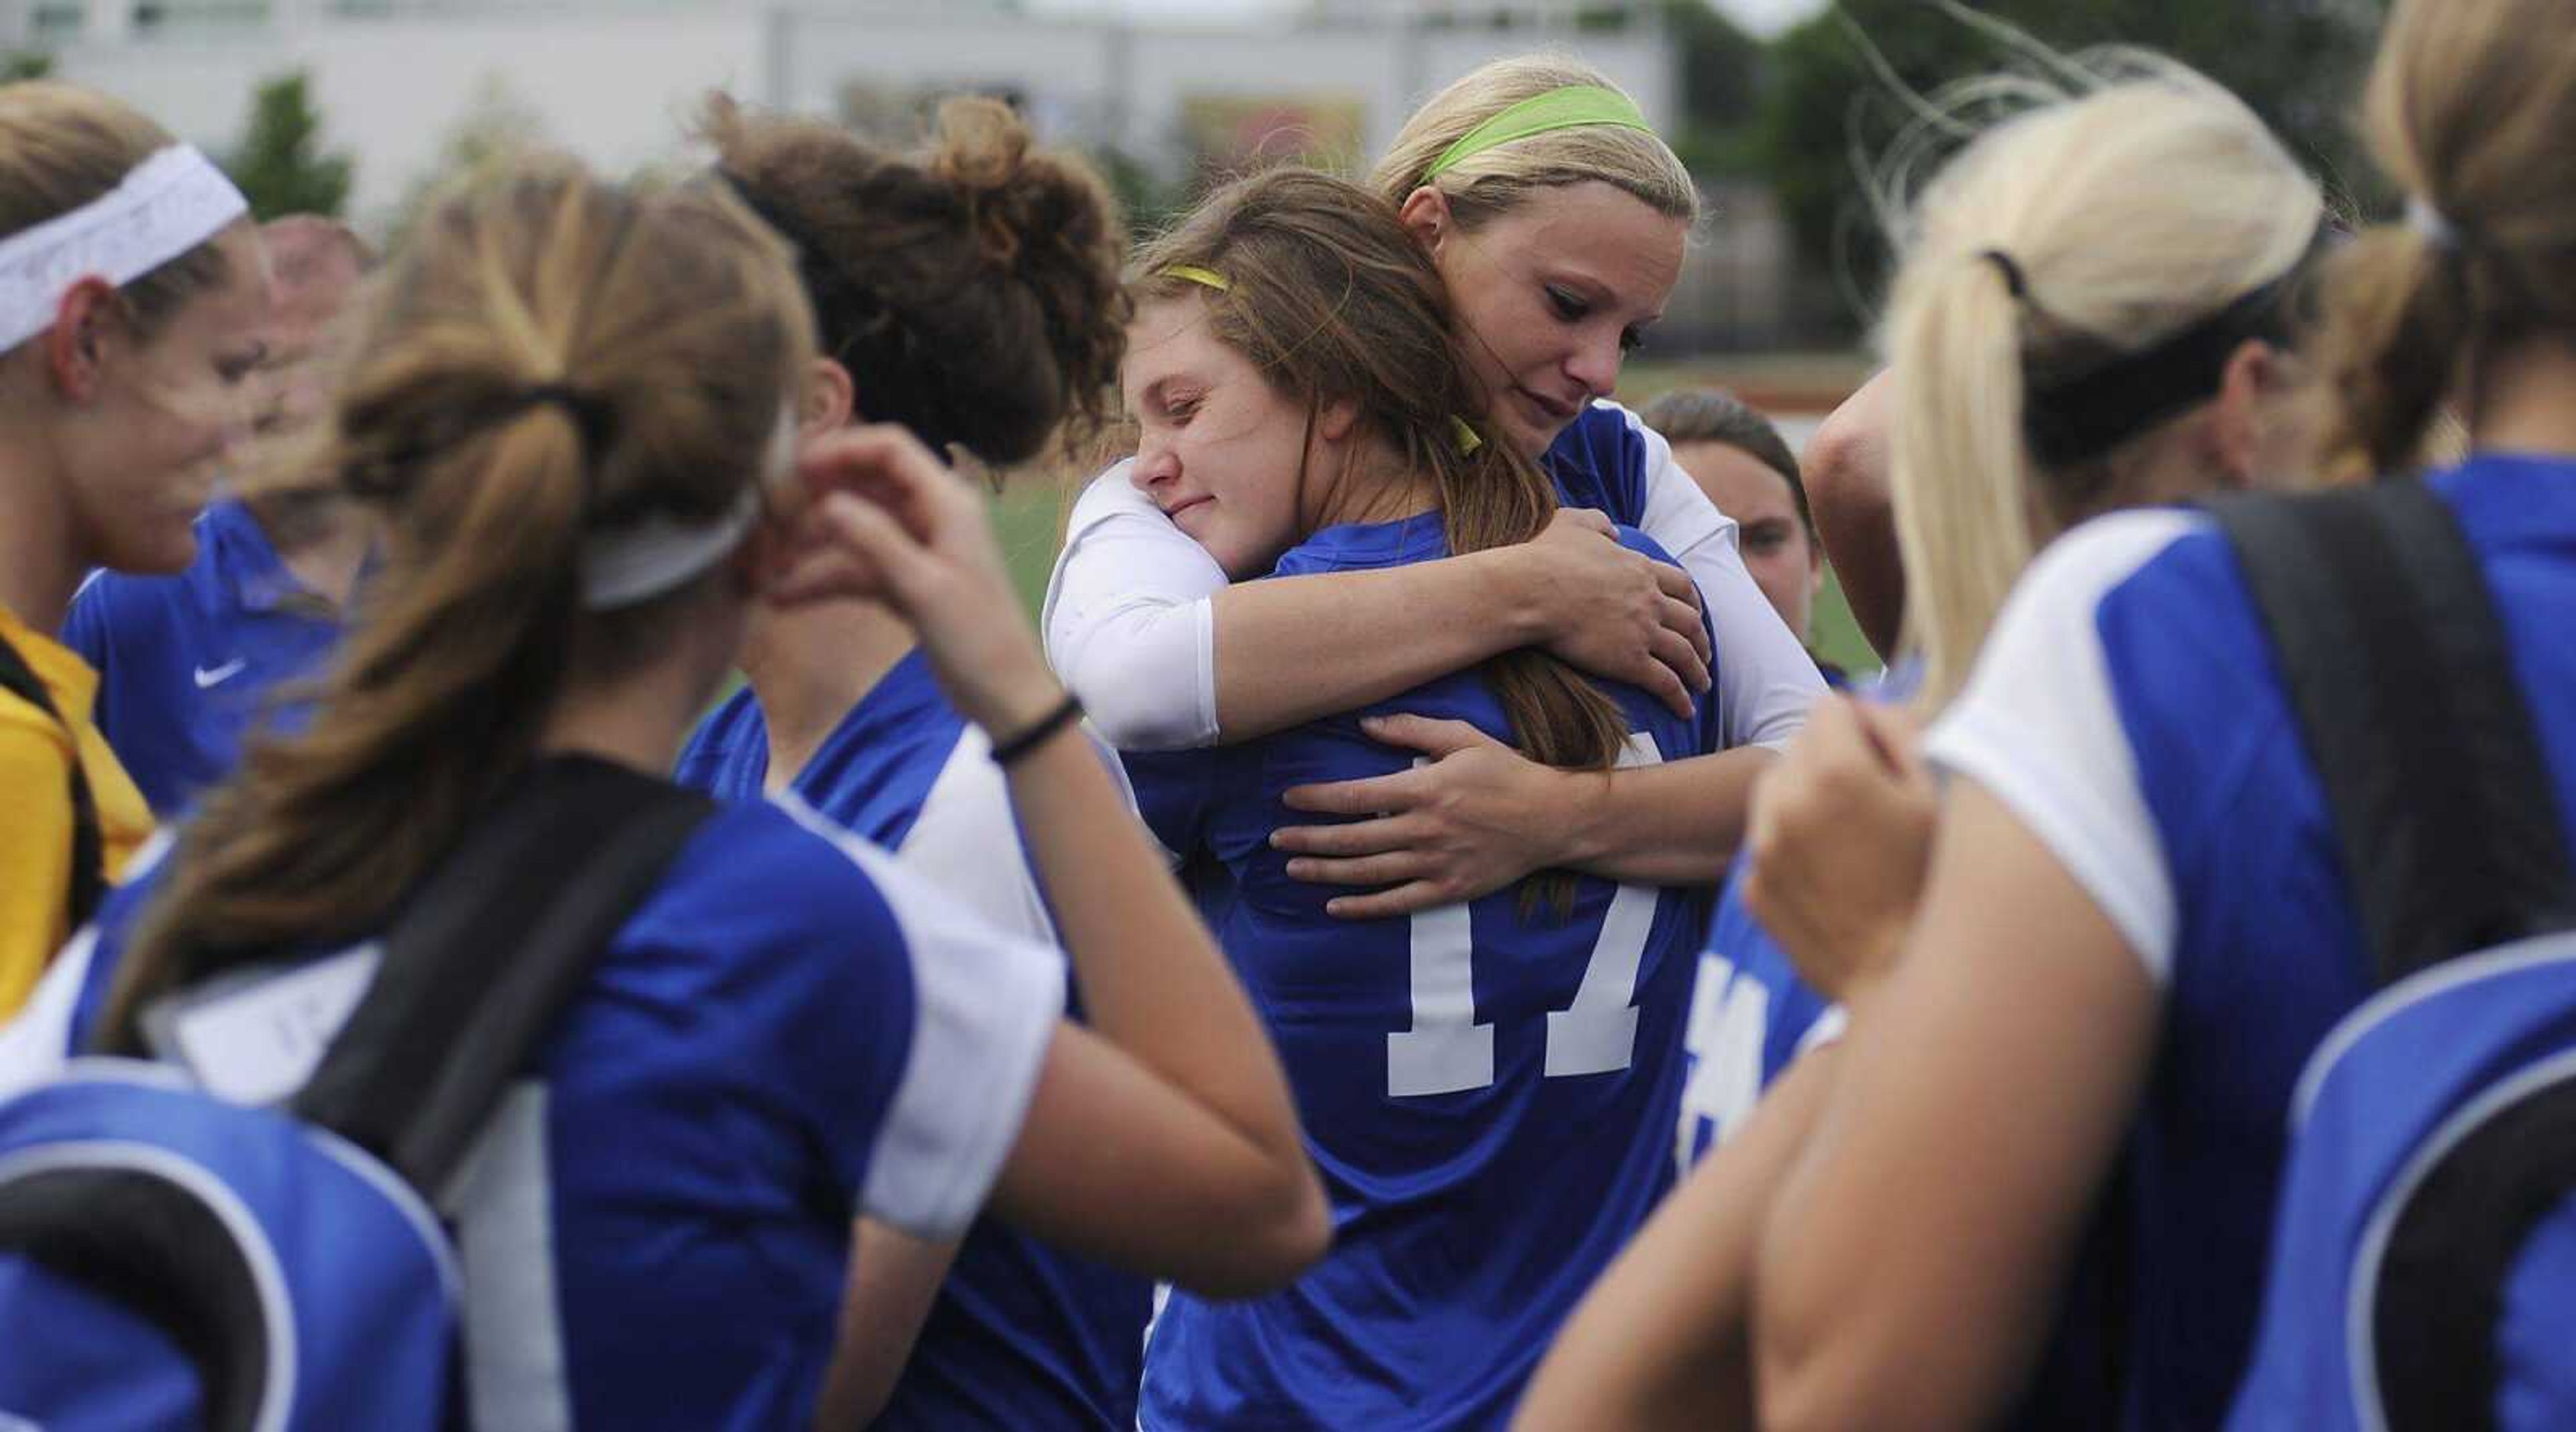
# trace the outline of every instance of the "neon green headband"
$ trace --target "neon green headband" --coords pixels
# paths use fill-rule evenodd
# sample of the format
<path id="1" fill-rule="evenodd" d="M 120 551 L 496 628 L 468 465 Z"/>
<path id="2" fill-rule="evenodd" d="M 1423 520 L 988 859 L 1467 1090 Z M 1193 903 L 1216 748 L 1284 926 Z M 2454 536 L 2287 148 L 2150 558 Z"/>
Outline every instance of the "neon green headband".
<path id="1" fill-rule="evenodd" d="M 1627 95 L 1606 86 L 1576 85 L 1551 90 L 1509 106 L 1469 131 L 1440 155 L 1423 174 L 1425 183 L 1477 154 L 1529 136 L 1569 128 L 1608 126 L 1655 133 Z"/>
<path id="2" fill-rule="evenodd" d="M 1186 264 L 1175 264 L 1161 271 L 1163 277 L 1181 280 L 1197 284 L 1221 293 L 1231 291 L 1232 282 L 1217 271 L 1201 266 Z"/>

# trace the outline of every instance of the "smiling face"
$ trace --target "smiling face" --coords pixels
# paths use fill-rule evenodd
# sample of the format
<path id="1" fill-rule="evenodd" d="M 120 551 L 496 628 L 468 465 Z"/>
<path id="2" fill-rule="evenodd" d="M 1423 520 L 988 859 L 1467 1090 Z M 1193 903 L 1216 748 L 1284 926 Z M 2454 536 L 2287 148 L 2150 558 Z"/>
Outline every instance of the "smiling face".
<path id="1" fill-rule="evenodd" d="M 1521 204 L 1471 232 L 1461 229 L 1436 190 L 1417 190 L 1403 208 L 1407 225 L 1429 249 L 1457 308 L 1465 350 L 1491 395 L 1490 419 L 1525 453 L 1535 459 L 1591 400 L 1613 394 L 1623 360 L 1658 318 L 1679 274 L 1687 225 L 1608 183 L 1591 181 L 1537 189 Z"/>
<path id="2" fill-rule="evenodd" d="M 1812 603 L 1822 584 L 1822 552 L 1806 528 L 1786 479 L 1766 463 L 1728 442 L 1692 441 L 1674 445 L 1673 458 L 1723 513 L 1738 522 L 1741 558 L 1747 570 L 1791 631 L 1804 641 L 1808 633 Z"/>
<path id="3" fill-rule="evenodd" d="M 1209 331 L 1206 303 L 1193 296 L 1143 303 L 1130 326 L 1121 383 L 1125 407 L 1138 426 L 1138 450 L 1130 481 L 1211 555 L 1234 581 L 1261 575 L 1302 535 L 1300 474 L 1312 470 L 1310 447 L 1315 437 L 1305 409 L 1272 386 L 1248 360 Z"/>
<path id="4" fill-rule="evenodd" d="M 131 326 L 112 313 L 97 316 L 101 360 L 94 394 L 73 407 L 59 434 L 63 470 L 69 474 L 73 513 L 85 560 L 121 571 L 170 572 L 183 569 L 194 556 L 193 520 L 211 496 L 226 458 L 249 436 L 272 299 L 270 278 L 256 228 L 238 222 L 213 240 L 227 262 L 223 284 L 192 296 L 155 334 L 138 340 Z"/>

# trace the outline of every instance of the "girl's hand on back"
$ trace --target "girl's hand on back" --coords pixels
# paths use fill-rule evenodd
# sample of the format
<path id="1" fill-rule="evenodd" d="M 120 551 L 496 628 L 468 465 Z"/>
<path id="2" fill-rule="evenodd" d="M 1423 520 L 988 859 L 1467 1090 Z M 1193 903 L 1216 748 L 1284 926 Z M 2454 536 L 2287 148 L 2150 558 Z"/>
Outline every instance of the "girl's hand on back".
<path id="1" fill-rule="evenodd" d="M 1288 789 L 1280 799 L 1289 809 L 1353 818 L 1342 824 L 1280 827 L 1271 837 L 1272 846 L 1293 855 L 1285 870 L 1293 879 L 1322 884 L 1389 887 L 1369 893 L 1334 897 L 1325 905 L 1328 915 L 1353 920 L 1384 918 L 1474 899 L 1563 859 L 1552 838 L 1564 831 L 1572 786 L 1599 774 L 1566 772 L 1538 764 L 1465 722 L 1393 714 L 1363 719 L 1363 730 L 1375 740 L 1421 753 L 1425 763 L 1386 776 Z"/>
<path id="2" fill-rule="evenodd" d="M 1056 706 L 1064 694 L 1046 663 L 1009 579 L 982 496 L 899 425 L 871 425 L 839 431 L 807 443 L 798 462 L 811 501 L 796 550 L 769 595 L 783 604 L 851 597 L 880 600 L 914 627 L 944 688 L 964 713 L 999 740 L 1026 729 Z"/>
<path id="3" fill-rule="evenodd" d="M 1918 732 L 1908 716 L 1894 708 L 1830 696 L 1813 706 L 1806 727 L 1754 789 L 1744 893 L 1750 907 L 1790 954 L 1803 979 L 1838 1002 L 1892 968 L 1923 892 L 1937 812 L 1937 790 L 1921 757 Z"/>
<path id="4" fill-rule="evenodd" d="M 1711 648 L 1696 586 L 1682 569 L 1621 546 L 1607 517 L 1588 508 L 1561 508 L 1538 536 L 1516 548 L 1499 549 L 1520 564 L 1531 622 L 1540 636 L 1532 643 L 1585 672 L 1647 690 L 1687 719 L 1694 711 L 1694 695 L 1709 690 Z"/>

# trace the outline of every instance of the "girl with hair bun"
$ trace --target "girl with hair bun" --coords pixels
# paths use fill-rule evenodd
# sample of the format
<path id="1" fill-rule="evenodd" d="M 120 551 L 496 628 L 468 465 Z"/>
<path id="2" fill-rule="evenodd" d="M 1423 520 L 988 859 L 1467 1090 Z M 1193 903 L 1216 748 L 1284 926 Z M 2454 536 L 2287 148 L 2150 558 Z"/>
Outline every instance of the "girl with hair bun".
<path id="1" fill-rule="evenodd" d="M 1316 781 L 1383 781 L 1409 758 L 1370 737 L 1376 717 L 1422 712 L 1553 767 L 1595 775 L 1688 760 L 1719 746 L 1717 703 L 1704 696 L 1685 719 L 1637 687 L 1596 681 L 1551 653 L 1523 647 L 1373 702 L 1220 748 L 1129 757 L 1142 808 L 1165 847 L 1227 888 L 1218 934 L 1282 1049 L 1341 1233 L 1333 1254 L 1289 1291 L 1231 1306 L 1176 1293 L 1154 1325 L 1139 1425 L 1147 1429 L 1214 1426 L 1489 1426 L 1505 1415 L 1554 1325 L 1665 1188 L 1679 1068 L 1678 1019 L 1703 907 L 1693 892 L 1555 871 L 1422 914 L 1339 921 L 1276 845 L 1281 790 Z M 1480 405 L 1487 391 L 1455 340 L 1454 314 L 1438 269 L 1389 204 L 1345 180 L 1282 169 L 1225 188 L 1138 257 L 1138 305 L 1121 384 L 1140 437 L 1134 478 L 1171 521 L 1230 571 L 1376 576 L 1523 542 L 1549 526 L 1559 487 Z M 1621 549 L 1668 562 L 1649 536 L 1619 528 Z"/>
<path id="2" fill-rule="evenodd" d="M 154 826 L 149 808 L 91 720 L 99 674 L 57 638 L 74 591 L 92 568 L 165 574 L 185 568 L 196 550 L 191 526 L 227 456 L 247 437 L 252 417 L 248 380 L 261 362 L 270 283 L 258 232 L 238 191 L 210 162 L 143 115 L 104 95 L 55 81 L 0 85 L 0 542 L 0 789 L 10 794 L 6 836 L 0 839 L 0 1019 L 17 1010 L 65 938 L 83 922 Z"/>
<path id="3" fill-rule="evenodd" d="M 918 633 L 949 699 L 993 740 L 1086 1004 L 1087 1026 L 1062 1021 L 1065 955 L 987 924 L 792 798 L 724 804 L 700 823 L 601 952 L 487 1128 L 471 1172 L 440 1193 L 462 1257 L 464 1386 L 478 1427 L 791 1427 L 817 1420 L 858 1215 L 934 1240 L 956 1237 L 981 1207 L 1084 1253 L 1223 1296 L 1276 1287 L 1320 1254 L 1328 1230 L 1278 1065 L 1245 1000 L 1088 745 L 1018 613 L 979 500 L 899 428 L 858 428 L 799 448 L 794 417 L 815 357 L 812 321 L 785 247 L 717 182 L 643 191 L 601 184 L 567 161 L 519 161 L 435 208 L 384 277 L 379 308 L 347 367 L 322 465 L 383 522 L 384 554 L 305 730 L 263 742 L 56 968 L 12 1038 L 204 1065 L 223 1045 L 165 1042 L 174 1000 L 294 978 L 324 961 L 362 961 L 389 919 L 487 812 L 549 782 L 655 779 L 726 676 L 753 601 L 781 568 L 865 573 L 869 591 Z"/>
<path id="4" fill-rule="evenodd" d="M 792 245 L 820 334 L 798 420 L 807 441 L 868 421 L 900 425 L 935 452 L 957 447 L 996 467 L 1036 456 L 1068 422 L 1094 422 L 1114 383 L 1126 307 L 1117 277 L 1123 238 L 1115 207 L 1090 169 L 1069 153 L 1032 149 L 1029 130 L 997 101 L 950 100 L 926 149 L 892 153 L 820 121 L 752 116 L 719 97 L 704 123 L 722 180 Z M 1017 826 L 1006 776 L 980 730 L 945 696 L 912 626 L 880 600 L 844 600 L 755 609 L 740 660 L 749 682 L 702 722 L 676 766 L 678 782 L 736 800 L 785 793 L 876 845 L 999 928 L 1049 944 L 1056 934 Z M 875 1218 L 857 1230 L 844 1354 L 823 1400 L 827 1425 L 938 1429 L 965 1425 L 1132 1428 L 1152 1289 L 1146 1279 L 1062 1252 L 986 1219 L 960 1245 L 920 1241 Z"/>
<path id="5" fill-rule="evenodd" d="M 1693 996 L 1679 1158 L 1699 1166 L 1570 1323 L 1522 1414 L 1526 1427 L 1705 1425 L 1716 1408 L 1769 1425 L 1906 1425 L 2205 1426 L 2221 1413 L 2259 1270 L 2232 1261 L 2262 1234 L 2270 1176 L 2252 1152 L 2278 1140 L 2279 1113 L 2226 1113 L 2216 1129 L 2162 1126 L 2133 1152 L 2107 1214 L 2092 1211 L 2117 1125 L 2079 1142 L 2044 1126 L 2069 1086 L 2137 1079 L 2155 1010 L 2092 1024 L 2076 1014 L 2061 950 L 2024 924 L 2059 902 L 1984 886 L 1974 914 L 1986 939 L 1974 957 L 1921 955 L 1878 977 L 1915 918 L 1930 860 L 1977 863 L 1933 833 L 1981 802 L 1979 759 L 2026 761 L 2059 732 L 2020 728 L 2001 747 L 1960 744 L 1991 705 L 1965 673 L 2012 650 L 2005 596 L 2039 550 L 2088 517 L 2301 477 L 2312 457 L 2314 384 L 2296 348 L 2330 220 L 2318 186 L 2239 99 L 2169 61 L 2052 59 L 2059 75 L 2103 74 L 2090 91 L 2041 103 L 1978 135 L 1907 208 L 1886 341 L 1896 383 L 1892 488 L 1906 583 L 1905 707 L 1828 700 L 1764 789 L 1744 865 L 1714 915 Z M 1914 1111 L 1919 1162 L 1879 1164 L 1867 1193 L 1837 1182 L 1831 1222 L 1812 1200 L 1847 1138 L 1889 1135 L 1873 1101 L 1897 1100 L 1876 1038 L 1901 997 L 1971 1004 L 1978 1031 L 1917 1055 L 1912 1078 L 1996 1072 L 2004 1049 L 2022 1054 L 2021 1083 L 1986 1087 L 1983 1103 Z M 2213 1085 L 2263 1101 L 2306 1022 L 2255 1037 L 2232 1024 L 2220 979 L 2179 998 L 2172 1017 L 2225 1031 L 2209 1038 L 2178 1025 L 2160 1065 L 2197 1095 Z M 2222 751 L 2278 736 L 2181 659 L 2157 694 L 2198 713 L 2182 741 Z M 2057 647 L 2027 651 L 2021 699 L 2100 699 L 2086 641 L 2056 625 Z M 1880 1308 L 1909 1319 L 1905 1342 L 1867 1343 L 1854 1381 L 1816 1361 L 1822 1341 L 1881 1336 Z M 1954 772 L 1944 813 L 1914 722 L 1936 721 L 1929 757 Z M 2188 606 L 2126 607 L 2120 637 Z M 1941 1220 L 1943 1247 L 1916 1246 L 1918 1220 Z M 2039 1059 L 2032 1046 L 2085 1065 L 2084 1081 Z M 2100 983 L 2137 973 L 2114 945 Z M 1940 992 L 1911 984 L 1916 968 L 1946 971 Z"/>
<path id="6" fill-rule="evenodd" d="M 1383 698 L 1520 648 L 1546 651 L 1596 675 L 1656 691 L 1677 714 L 1713 686 L 1729 748 L 1783 744 L 1823 685 L 1818 671 L 1743 570 L 1731 524 L 1672 461 L 1668 445 L 1608 399 L 1624 359 L 1663 310 L 1698 203 L 1690 176 L 1625 96 L 1588 65 L 1536 55 L 1488 64 L 1450 85 L 1411 118 L 1369 182 L 1430 257 L 1454 303 L 1457 343 L 1486 399 L 1477 408 L 1493 437 L 1539 465 L 1557 487 L 1560 515 L 1527 540 L 1402 569 L 1251 582 L 1264 572 L 1212 559 L 1138 489 L 1133 466 L 1114 467 L 1083 492 L 1047 595 L 1045 625 L 1051 658 L 1122 749 L 1161 750 L 1243 740 Z M 1396 713 L 1373 734 L 1428 759 L 1392 781 L 1290 790 L 1290 808 L 1354 821 L 1282 830 L 1298 879 L 1374 889 L 1343 894 L 1335 913 L 1372 919 L 1473 898 L 1547 868 L 1573 868 L 1616 879 L 1714 884 L 1740 837 L 1747 790 L 1770 757 L 1753 749 L 1613 775 L 1553 770 L 1459 726 Z M 1684 569 L 1644 561 L 1612 539 L 1614 522 L 1643 529 Z"/>

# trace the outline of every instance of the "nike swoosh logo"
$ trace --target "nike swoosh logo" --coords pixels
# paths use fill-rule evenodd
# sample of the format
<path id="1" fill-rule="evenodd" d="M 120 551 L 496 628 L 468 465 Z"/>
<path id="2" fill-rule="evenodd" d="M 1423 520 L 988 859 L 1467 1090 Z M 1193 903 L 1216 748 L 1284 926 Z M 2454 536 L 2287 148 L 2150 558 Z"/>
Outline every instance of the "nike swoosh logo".
<path id="1" fill-rule="evenodd" d="M 246 659 L 237 658 L 218 667 L 210 668 L 200 666 L 194 669 L 195 684 L 200 689 L 209 688 L 227 680 L 246 668 Z"/>

